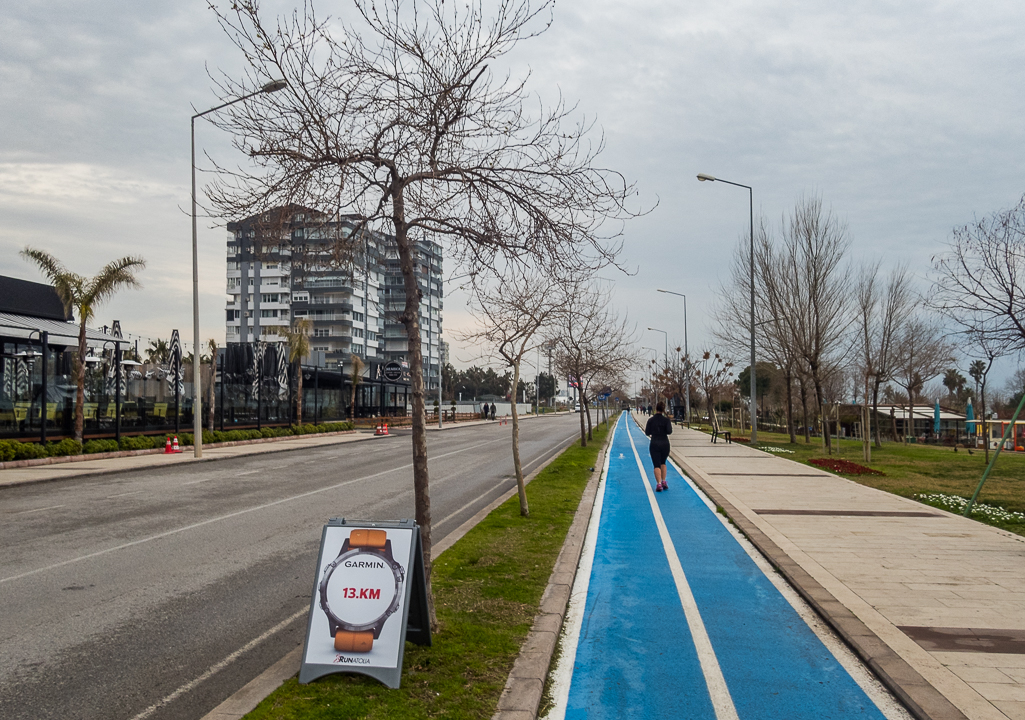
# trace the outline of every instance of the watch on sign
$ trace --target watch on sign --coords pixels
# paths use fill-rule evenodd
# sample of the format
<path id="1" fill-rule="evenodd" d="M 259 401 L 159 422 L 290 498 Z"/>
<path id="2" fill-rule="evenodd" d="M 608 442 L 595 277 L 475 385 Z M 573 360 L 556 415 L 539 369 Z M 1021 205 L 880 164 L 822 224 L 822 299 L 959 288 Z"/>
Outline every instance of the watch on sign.
<path id="1" fill-rule="evenodd" d="M 399 607 L 405 570 L 393 558 L 391 541 L 387 537 L 387 531 L 378 529 L 354 529 L 344 542 L 337 558 L 327 566 L 319 586 L 320 605 L 327 616 L 335 650 L 342 652 L 369 653 L 387 620 Z"/>

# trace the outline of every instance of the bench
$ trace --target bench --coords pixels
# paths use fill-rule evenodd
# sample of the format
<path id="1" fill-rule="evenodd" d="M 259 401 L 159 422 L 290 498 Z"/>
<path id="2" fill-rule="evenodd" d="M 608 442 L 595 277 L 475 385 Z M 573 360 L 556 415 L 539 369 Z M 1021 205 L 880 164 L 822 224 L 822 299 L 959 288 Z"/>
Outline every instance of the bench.
<path id="1" fill-rule="evenodd" d="M 717 438 L 721 435 L 725 439 L 727 444 L 731 444 L 732 441 L 731 436 L 731 431 L 722 431 L 718 429 L 713 429 L 711 439 L 711 443 L 717 443 Z"/>

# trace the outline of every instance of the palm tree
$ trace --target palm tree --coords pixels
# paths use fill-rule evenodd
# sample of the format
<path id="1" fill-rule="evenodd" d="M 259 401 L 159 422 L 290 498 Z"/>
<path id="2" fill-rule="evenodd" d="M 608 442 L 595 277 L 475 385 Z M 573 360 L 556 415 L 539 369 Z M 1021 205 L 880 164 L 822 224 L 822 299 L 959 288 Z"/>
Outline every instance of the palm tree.
<path id="1" fill-rule="evenodd" d="M 135 271 L 145 267 L 145 259 L 127 256 L 109 263 L 94 277 L 87 278 L 67 270 L 59 260 L 44 251 L 26 247 L 21 253 L 22 257 L 37 264 L 44 275 L 51 281 L 67 312 L 74 311 L 79 323 L 78 353 L 74 361 L 74 372 L 77 384 L 74 429 L 74 438 L 79 444 L 83 441 L 85 366 L 83 359 L 87 355 L 86 332 L 87 323 L 92 319 L 96 308 L 123 287 L 142 287 L 135 276 Z"/>
<path id="2" fill-rule="evenodd" d="M 170 347 L 168 341 L 161 339 L 150 341 L 150 346 L 147 350 L 147 362 L 162 365 L 166 364 L 170 362 Z"/>
<path id="3" fill-rule="evenodd" d="M 289 363 L 298 363 L 298 378 L 296 406 L 297 410 L 297 425 L 302 425 L 303 374 L 302 369 L 302 360 L 310 354 L 310 342 L 309 337 L 312 326 L 312 322 L 307 318 L 298 319 L 292 329 L 283 329 L 279 328 L 278 332 L 286 338 L 288 349 Z"/>

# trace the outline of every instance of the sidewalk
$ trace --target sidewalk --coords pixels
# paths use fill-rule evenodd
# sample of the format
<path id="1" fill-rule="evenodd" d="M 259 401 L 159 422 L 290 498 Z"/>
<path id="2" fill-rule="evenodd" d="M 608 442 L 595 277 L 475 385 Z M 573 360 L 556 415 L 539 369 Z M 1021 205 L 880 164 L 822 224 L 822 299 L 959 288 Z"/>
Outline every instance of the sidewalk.
<path id="1" fill-rule="evenodd" d="M 710 497 L 909 708 L 916 717 L 938 720 L 1025 720 L 1025 538 L 908 500 L 739 444 L 710 443 L 709 435 L 681 428 L 673 431 L 673 458 Z"/>

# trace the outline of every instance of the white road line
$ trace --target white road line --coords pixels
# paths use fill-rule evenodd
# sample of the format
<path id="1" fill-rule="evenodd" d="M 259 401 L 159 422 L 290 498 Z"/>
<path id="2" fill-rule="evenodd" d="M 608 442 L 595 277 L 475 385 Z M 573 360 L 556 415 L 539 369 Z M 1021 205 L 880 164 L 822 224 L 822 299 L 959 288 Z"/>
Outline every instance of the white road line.
<path id="1" fill-rule="evenodd" d="M 149 542 L 222 521 L 333 490 L 356 483 L 412 468 L 412 462 L 405 465 L 358 478 L 344 481 L 327 487 L 321 488 L 212 518 L 168 531 L 125 543 L 8 577 L 0 578 L 0 584 L 25 578 L 36 574 L 139 545 Z M 483 447 L 492 443 L 486 442 L 440 455 L 434 459 L 438 459 Z M 40 511 L 55 508 L 41 508 Z"/>
<path id="2" fill-rule="evenodd" d="M 718 720 L 738 720 L 738 716 L 719 664 L 677 553 L 660 510 L 632 436 L 628 430 L 628 436 L 638 467 L 640 474 L 669 563 L 672 575 L 679 595 L 709 692 L 710 698 Z"/>
<path id="3" fill-rule="evenodd" d="M 257 637 L 209 668 L 206 672 L 190 681 L 136 715 L 130 720 L 143 720 L 161 708 L 167 705 L 175 700 L 226 667 L 243 654 L 286 627 L 293 622 L 308 613 L 309 608 L 303 608 Z"/>
<path id="4" fill-rule="evenodd" d="M 21 511 L 12 514 L 16 515 L 33 513 L 65 507 L 62 503 L 61 505 L 49 506 L 47 507 Z"/>
<path id="5" fill-rule="evenodd" d="M 107 496 L 107 499 L 111 499 L 133 495 L 143 492 L 143 490 L 139 490 L 126 492 L 109 496 Z"/>
<path id="6" fill-rule="evenodd" d="M 582 628 L 590 579 L 596 547 L 612 448 L 619 425 L 618 421 L 609 442 L 602 473 L 588 525 L 564 624 L 561 653 L 557 664 L 551 674 L 553 682 L 552 691 L 553 705 L 544 720 L 564 720 L 568 702 L 580 633 Z"/>

